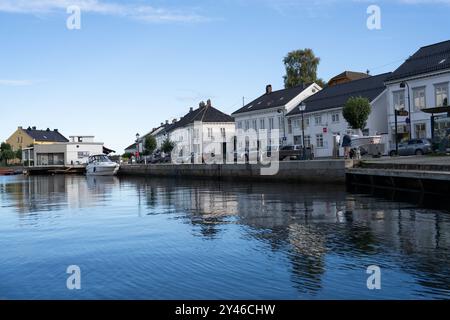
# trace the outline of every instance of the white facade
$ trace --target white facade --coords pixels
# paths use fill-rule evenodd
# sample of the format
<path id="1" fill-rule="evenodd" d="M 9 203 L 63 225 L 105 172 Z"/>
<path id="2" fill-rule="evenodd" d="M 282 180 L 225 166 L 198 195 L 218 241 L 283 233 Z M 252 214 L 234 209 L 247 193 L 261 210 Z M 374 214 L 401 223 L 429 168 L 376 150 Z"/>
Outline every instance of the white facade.
<path id="1" fill-rule="evenodd" d="M 192 153 L 194 155 L 194 159 L 197 163 L 202 161 L 202 155 L 214 153 L 219 159 L 223 159 L 224 153 L 226 157 L 225 159 L 232 159 L 234 148 L 235 125 L 234 122 L 205 122 L 197 121 L 183 127 L 177 128 L 170 133 L 169 136 L 170 140 L 174 142 L 176 146 L 176 152 L 179 159 L 184 162 L 190 162 Z"/>
<path id="2" fill-rule="evenodd" d="M 397 80 L 387 83 L 388 108 L 389 140 L 392 149 L 395 144 L 395 118 L 394 107 L 408 111 L 410 107 L 411 111 L 411 116 L 398 116 L 398 126 L 399 140 L 404 140 L 409 139 L 409 130 L 410 126 L 406 119 L 411 118 L 411 135 L 413 139 L 420 138 L 432 138 L 431 115 L 421 111 L 422 109 L 439 107 L 443 106 L 444 100 L 448 98 L 450 90 L 450 70 L 445 70 L 435 73 L 423 74 L 408 78 Z M 446 114 L 435 114 L 435 128 L 444 132 L 450 125 L 448 118 L 446 119 Z M 400 87 L 401 82 L 405 82 L 404 88 Z M 410 99 L 410 106 L 408 103 L 408 95 Z"/>
<path id="3" fill-rule="evenodd" d="M 103 154 L 103 143 L 99 142 L 93 142 L 94 137 L 90 137 L 92 139 L 85 139 L 84 142 L 72 142 L 73 141 L 78 141 L 77 137 L 85 137 L 83 136 L 77 136 L 66 143 L 42 144 L 36 144 L 31 148 L 23 149 L 23 163 L 30 159 L 35 166 L 58 166 L 81 165 L 87 164 L 89 156 L 99 154 Z"/>
<path id="4" fill-rule="evenodd" d="M 349 125 L 342 115 L 343 107 L 340 108 L 330 109 L 314 112 L 304 112 L 305 134 L 305 147 L 313 147 L 315 157 L 333 157 L 334 148 L 337 134 L 341 138 L 351 130 Z M 385 90 L 376 98 L 371 103 L 371 113 L 368 119 L 366 129 L 363 131 L 364 135 L 380 135 L 387 134 L 388 130 L 387 120 L 387 95 Z M 287 142 L 291 145 L 303 145 L 302 132 L 302 116 L 300 114 L 292 116 L 288 116 L 288 137 Z M 341 157 L 344 153 L 343 148 L 339 147 Z M 386 153 L 388 150 L 380 150 L 381 153 Z"/>
<path id="5" fill-rule="evenodd" d="M 242 132 L 244 135 L 250 128 L 259 134 L 262 129 L 269 134 L 273 130 L 278 130 L 280 139 L 279 144 L 281 145 L 286 144 L 288 137 L 286 114 L 288 113 L 296 107 L 303 101 L 323 89 L 317 84 L 313 83 L 294 98 L 289 101 L 286 101 L 286 104 L 272 108 L 268 108 L 260 110 L 251 111 L 252 104 L 248 106 L 249 110 L 248 112 L 238 113 L 232 115 L 235 119 L 236 132 Z M 253 145 L 247 146 L 251 149 L 257 149 L 256 141 L 251 141 Z M 242 149 L 246 146 L 238 145 L 236 149 Z M 242 140 L 239 144 L 243 144 Z M 275 142 L 270 142 L 268 143 L 272 144 Z"/>

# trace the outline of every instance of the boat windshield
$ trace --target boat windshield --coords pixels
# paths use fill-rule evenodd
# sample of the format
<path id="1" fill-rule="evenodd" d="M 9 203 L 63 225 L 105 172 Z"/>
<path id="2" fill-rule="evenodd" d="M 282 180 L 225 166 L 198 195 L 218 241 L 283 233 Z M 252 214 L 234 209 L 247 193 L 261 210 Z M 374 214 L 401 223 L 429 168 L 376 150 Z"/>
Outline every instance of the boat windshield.
<path id="1" fill-rule="evenodd" d="M 89 161 L 90 163 L 95 162 L 113 162 L 105 155 L 98 155 L 90 157 Z"/>

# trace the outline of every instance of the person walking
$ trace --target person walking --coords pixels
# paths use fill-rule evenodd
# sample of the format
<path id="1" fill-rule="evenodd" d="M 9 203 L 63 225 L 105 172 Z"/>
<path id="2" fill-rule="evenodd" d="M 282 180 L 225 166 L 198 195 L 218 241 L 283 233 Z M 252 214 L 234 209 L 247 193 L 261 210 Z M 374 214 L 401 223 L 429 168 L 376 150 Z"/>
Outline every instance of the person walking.
<path id="1" fill-rule="evenodd" d="M 344 149 L 344 158 L 347 159 L 348 159 L 350 155 L 351 145 L 351 137 L 348 133 L 346 134 L 345 134 L 342 140 L 342 146 Z"/>

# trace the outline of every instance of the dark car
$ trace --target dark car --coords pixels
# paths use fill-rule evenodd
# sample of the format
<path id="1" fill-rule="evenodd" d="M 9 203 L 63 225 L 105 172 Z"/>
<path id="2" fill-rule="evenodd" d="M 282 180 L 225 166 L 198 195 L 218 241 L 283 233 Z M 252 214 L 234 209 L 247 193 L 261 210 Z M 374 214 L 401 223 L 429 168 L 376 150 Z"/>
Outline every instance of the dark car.
<path id="1" fill-rule="evenodd" d="M 398 155 L 401 156 L 422 155 L 432 153 L 433 150 L 431 141 L 427 139 L 413 139 L 408 141 L 400 143 L 398 147 Z M 396 150 L 391 150 L 390 152 L 390 156 L 395 156 L 396 154 Z"/>

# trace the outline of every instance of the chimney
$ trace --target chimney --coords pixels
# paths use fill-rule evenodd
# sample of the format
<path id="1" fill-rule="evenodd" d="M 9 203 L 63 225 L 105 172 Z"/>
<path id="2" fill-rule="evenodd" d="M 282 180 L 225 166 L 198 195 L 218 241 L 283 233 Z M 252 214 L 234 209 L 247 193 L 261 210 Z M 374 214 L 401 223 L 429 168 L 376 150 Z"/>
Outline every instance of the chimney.
<path id="1" fill-rule="evenodd" d="M 209 98 L 207 101 L 207 107 L 211 107 L 212 105 L 211 101 Z"/>
<path id="2" fill-rule="evenodd" d="M 58 132 L 58 129 L 54 129 L 54 132 Z"/>
<path id="3" fill-rule="evenodd" d="M 21 126 L 19 126 L 18 129 L 21 130 L 24 128 Z"/>
<path id="4" fill-rule="evenodd" d="M 272 92 L 272 84 L 271 86 L 270 84 L 266 86 L 266 94 L 271 94 Z"/>
<path id="5" fill-rule="evenodd" d="M 172 120 L 172 124 L 176 123 L 177 121 L 176 117 L 175 119 Z"/>
<path id="6" fill-rule="evenodd" d="M 166 120 L 166 124 L 169 124 L 169 120 Z"/>
<path id="7" fill-rule="evenodd" d="M 48 132 L 50 132 L 50 129 L 48 128 L 45 130 Z"/>
<path id="8" fill-rule="evenodd" d="M 33 125 L 32 130 L 36 130 L 36 126 L 34 126 Z"/>
<path id="9" fill-rule="evenodd" d="M 190 107 L 190 108 L 189 112 L 193 112 L 193 107 Z"/>
<path id="10" fill-rule="evenodd" d="M 161 121 L 160 126 L 163 126 L 165 124 L 162 122 Z"/>

